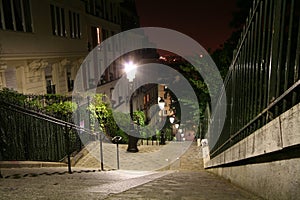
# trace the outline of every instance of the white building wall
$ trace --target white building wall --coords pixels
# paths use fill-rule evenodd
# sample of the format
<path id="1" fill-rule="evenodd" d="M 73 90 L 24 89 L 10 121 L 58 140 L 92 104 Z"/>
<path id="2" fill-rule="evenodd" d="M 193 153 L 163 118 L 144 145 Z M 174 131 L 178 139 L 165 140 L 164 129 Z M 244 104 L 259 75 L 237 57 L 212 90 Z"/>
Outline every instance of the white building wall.
<path id="1" fill-rule="evenodd" d="M 28 93 L 42 94 L 46 93 L 45 67 L 52 66 L 52 80 L 56 87 L 56 93 L 64 94 L 68 94 L 67 73 L 67 68 L 71 68 L 71 76 L 74 81 L 77 72 L 83 60 L 88 53 L 88 43 L 91 42 L 91 26 L 103 28 L 110 33 L 112 32 L 116 33 L 120 32 L 120 25 L 88 14 L 86 13 L 84 2 L 79 0 L 66 0 L 62 1 L 52 0 L 31 0 L 31 12 L 33 32 L 26 32 L 0 29 L 0 45 L 1 49 L 0 66 L 0 88 L 7 87 L 13 88 L 19 92 Z M 65 36 L 61 36 L 53 35 L 50 4 L 60 9 L 64 9 L 65 17 Z M 71 38 L 71 31 L 69 23 L 69 11 L 79 14 L 80 18 L 80 38 Z M 109 59 L 113 59 L 111 55 L 108 55 Z"/>

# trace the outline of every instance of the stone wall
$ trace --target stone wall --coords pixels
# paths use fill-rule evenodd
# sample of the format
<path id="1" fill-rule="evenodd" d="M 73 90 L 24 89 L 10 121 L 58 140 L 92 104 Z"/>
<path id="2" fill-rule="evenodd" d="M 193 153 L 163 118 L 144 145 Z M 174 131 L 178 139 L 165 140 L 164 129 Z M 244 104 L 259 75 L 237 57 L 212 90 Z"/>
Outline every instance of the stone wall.
<path id="1" fill-rule="evenodd" d="M 257 194 L 267 199 L 296 199 L 300 198 L 300 148 L 300 104 L 298 104 L 249 136 L 222 153 L 205 163 L 205 167 L 207 170 L 217 174 L 248 190 Z"/>

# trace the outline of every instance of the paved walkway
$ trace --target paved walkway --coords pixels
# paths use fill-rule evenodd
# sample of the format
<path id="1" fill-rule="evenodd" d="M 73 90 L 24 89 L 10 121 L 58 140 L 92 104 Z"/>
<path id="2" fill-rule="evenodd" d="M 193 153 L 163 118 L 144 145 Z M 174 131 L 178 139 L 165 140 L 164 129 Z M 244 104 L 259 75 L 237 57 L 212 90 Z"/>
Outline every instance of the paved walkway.
<path id="1" fill-rule="evenodd" d="M 50 200 L 62 199 L 63 200 L 108 199 L 112 200 L 121 199 L 146 199 L 153 200 L 170 199 L 179 200 L 187 199 L 194 200 L 198 199 L 221 200 L 237 199 L 241 200 L 252 199 L 261 199 L 233 185 L 226 180 L 204 171 L 200 151 L 194 142 L 188 149 L 182 156 L 170 165 L 160 169 L 160 171 L 124 170 L 101 171 L 95 168 L 86 168 L 73 167 L 73 174 L 68 174 L 66 167 L 38 168 L 7 168 L 1 169 L 4 178 L 0 179 L 0 200 L 12 199 L 29 200 L 35 199 Z M 178 143 L 174 144 L 170 144 L 154 150 L 147 150 L 140 154 L 149 156 L 144 159 L 157 159 L 155 155 L 163 152 L 167 153 L 171 149 L 178 149 Z M 143 162 L 135 162 L 141 169 L 145 167 Z M 138 156 L 139 153 L 130 155 Z"/>
<path id="2" fill-rule="evenodd" d="M 149 171 L 158 170 L 166 168 L 170 165 L 178 160 L 186 151 L 192 143 L 190 140 L 185 142 L 170 142 L 166 145 L 159 146 L 155 145 L 144 145 L 139 147 L 141 150 L 137 153 L 130 153 L 126 151 L 128 145 L 119 145 L 120 169 L 125 170 L 136 170 Z M 99 142 L 93 142 L 86 147 L 89 153 L 87 154 L 76 163 L 76 167 L 99 168 L 100 164 L 100 147 Z M 117 160 L 116 145 L 109 143 L 103 143 L 103 162 L 106 169 L 117 169 Z M 200 151 L 200 146 L 198 149 L 194 149 L 197 155 Z"/>
<path id="3" fill-rule="evenodd" d="M 160 200 L 164 199 L 181 200 L 248 200 L 261 199 L 231 184 L 226 181 L 204 171 L 199 172 L 174 172 L 165 176 L 159 178 L 145 184 L 128 190 L 118 194 L 111 194 L 107 199 L 111 200 L 124 199 L 143 199 Z"/>

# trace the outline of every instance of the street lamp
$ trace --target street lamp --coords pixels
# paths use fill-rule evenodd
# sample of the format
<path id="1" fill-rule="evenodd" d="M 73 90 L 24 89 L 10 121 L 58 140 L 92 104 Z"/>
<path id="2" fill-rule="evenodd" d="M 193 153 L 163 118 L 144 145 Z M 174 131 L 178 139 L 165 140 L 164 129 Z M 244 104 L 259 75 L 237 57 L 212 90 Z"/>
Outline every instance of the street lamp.
<path id="1" fill-rule="evenodd" d="M 158 103 L 159 107 L 161 111 L 161 116 L 160 114 L 161 118 L 163 118 L 164 113 L 163 113 L 165 105 L 165 100 L 164 102 L 163 98 L 160 97 L 160 99 Z M 163 134 L 165 134 L 162 130 L 161 132 L 161 144 L 164 145 L 165 143 L 165 135 Z M 162 119 L 161 121 L 163 121 Z"/>
<path id="2" fill-rule="evenodd" d="M 130 61 L 124 64 L 125 69 L 124 67 L 124 69 L 127 76 L 127 80 L 128 79 L 130 83 L 132 83 L 134 78 L 135 78 L 137 67 L 138 66 L 131 61 Z"/>
<path id="3" fill-rule="evenodd" d="M 165 100 L 164 102 L 163 98 L 160 97 L 160 99 L 158 103 L 160 109 L 162 112 L 165 106 Z"/>
<path id="4" fill-rule="evenodd" d="M 181 128 L 177 131 L 179 132 L 181 137 L 180 136 L 180 140 L 181 142 L 184 136 L 184 133 L 182 133 L 183 131 Z"/>
<path id="5" fill-rule="evenodd" d="M 170 123 L 173 124 L 175 120 L 175 119 L 172 115 L 170 118 L 169 116 Z"/>
<path id="6" fill-rule="evenodd" d="M 176 130 L 176 135 L 175 133 L 177 139 L 178 137 L 178 132 L 179 124 L 177 123 L 174 125 Z M 179 137 L 179 139 L 180 139 L 180 138 Z"/>
<path id="7" fill-rule="evenodd" d="M 132 121 L 133 117 L 133 104 L 131 96 L 130 99 L 130 113 L 131 119 L 130 130 L 130 134 L 128 134 L 128 146 L 127 151 L 130 152 L 137 152 L 139 151 L 137 147 L 138 138 L 137 138 L 133 136 L 132 135 L 134 129 L 134 125 Z M 130 92 L 129 92 L 131 95 L 133 88 L 133 80 L 135 77 L 137 65 L 136 65 L 131 61 L 130 61 L 124 64 L 124 68 L 127 78 L 129 82 L 129 88 Z"/>

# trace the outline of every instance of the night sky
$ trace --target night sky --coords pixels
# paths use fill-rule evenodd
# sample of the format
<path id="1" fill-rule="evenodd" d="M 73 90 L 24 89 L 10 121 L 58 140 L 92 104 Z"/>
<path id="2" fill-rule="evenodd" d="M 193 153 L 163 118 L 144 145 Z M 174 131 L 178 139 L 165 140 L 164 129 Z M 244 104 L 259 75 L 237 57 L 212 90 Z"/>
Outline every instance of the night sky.
<path id="1" fill-rule="evenodd" d="M 229 27 L 229 23 L 232 17 L 232 12 L 236 9 L 235 0 L 187 0 L 183 1 L 165 0 L 136 0 L 137 11 L 140 18 L 140 26 L 145 27 L 150 26 L 168 28 L 184 33 L 194 39 L 207 50 L 209 49 L 214 50 L 220 46 L 231 34 L 233 30 Z"/>

